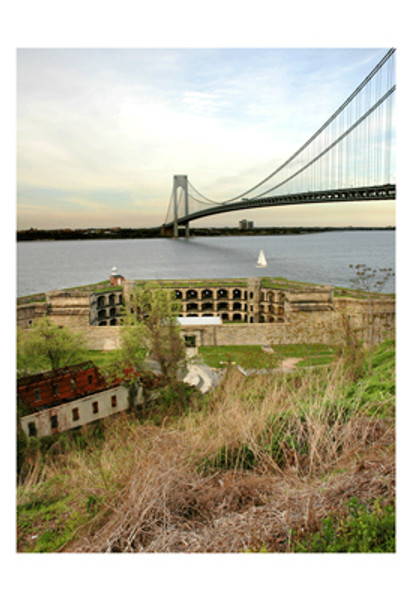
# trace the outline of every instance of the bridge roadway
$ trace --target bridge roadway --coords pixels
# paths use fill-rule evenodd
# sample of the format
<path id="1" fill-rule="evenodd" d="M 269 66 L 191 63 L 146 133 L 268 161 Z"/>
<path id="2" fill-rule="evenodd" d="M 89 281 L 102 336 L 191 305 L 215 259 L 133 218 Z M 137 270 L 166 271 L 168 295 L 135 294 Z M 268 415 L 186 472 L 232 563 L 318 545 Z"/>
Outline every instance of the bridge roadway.
<path id="1" fill-rule="evenodd" d="M 279 195 L 254 199 L 246 199 L 230 204 L 224 204 L 214 205 L 205 209 L 192 213 L 186 216 L 179 217 L 177 221 L 178 225 L 185 225 L 194 220 L 216 214 L 233 211 L 272 206 L 279 206 L 317 203 L 348 202 L 394 200 L 396 199 L 396 184 L 381 185 L 329 190 L 315 192 L 311 191 L 303 193 L 283 195 Z M 175 222 L 173 221 L 163 225 L 164 228 L 171 228 Z"/>

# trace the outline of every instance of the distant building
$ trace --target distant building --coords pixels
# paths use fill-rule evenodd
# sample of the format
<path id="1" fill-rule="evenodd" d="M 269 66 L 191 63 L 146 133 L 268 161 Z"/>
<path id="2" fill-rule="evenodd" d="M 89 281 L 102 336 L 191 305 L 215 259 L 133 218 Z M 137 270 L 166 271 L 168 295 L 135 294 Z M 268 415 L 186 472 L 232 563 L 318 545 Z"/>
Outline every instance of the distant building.
<path id="1" fill-rule="evenodd" d="M 252 230 L 254 227 L 254 223 L 253 221 L 249 221 L 245 219 L 240 221 L 239 222 L 239 229 L 242 230 Z"/>

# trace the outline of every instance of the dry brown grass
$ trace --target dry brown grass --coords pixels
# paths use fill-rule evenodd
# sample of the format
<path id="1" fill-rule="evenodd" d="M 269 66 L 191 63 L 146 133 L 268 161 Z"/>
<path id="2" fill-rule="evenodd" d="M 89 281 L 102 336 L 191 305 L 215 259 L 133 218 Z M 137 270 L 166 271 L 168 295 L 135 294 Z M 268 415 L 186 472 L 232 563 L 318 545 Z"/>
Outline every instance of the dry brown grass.
<path id="1" fill-rule="evenodd" d="M 344 512 L 346 501 L 354 495 L 361 501 L 380 496 L 385 503 L 394 498 L 394 421 L 370 418 L 365 410 L 354 410 L 348 416 L 339 400 L 344 374 L 337 368 L 326 378 L 314 373 L 305 379 L 269 377 L 247 381 L 235 371 L 229 375 L 204 408 L 160 427 L 139 423 L 125 416 L 110 424 L 104 443 L 93 451 L 73 451 L 56 456 L 27 480 L 26 494 L 34 493 L 39 483 L 59 474 L 64 474 L 64 485 L 75 491 L 78 504 L 84 504 L 90 496 L 99 500 L 98 511 L 78 532 L 74 539 L 60 549 L 64 552 L 239 552 L 264 545 L 271 551 L 288 552 L 291 527 L 302 533 L 317 529 L 321 520 L 330 510 Z M 237 449 L 244 446 L 252 452 L 253 464 L 245 471 L 241 453 Z M 279 440 L 280 457 L 275 457 L 268 446 L 275 434 Z M 214 462 L 222 450 L 230 459 L 226 465 Z"/>

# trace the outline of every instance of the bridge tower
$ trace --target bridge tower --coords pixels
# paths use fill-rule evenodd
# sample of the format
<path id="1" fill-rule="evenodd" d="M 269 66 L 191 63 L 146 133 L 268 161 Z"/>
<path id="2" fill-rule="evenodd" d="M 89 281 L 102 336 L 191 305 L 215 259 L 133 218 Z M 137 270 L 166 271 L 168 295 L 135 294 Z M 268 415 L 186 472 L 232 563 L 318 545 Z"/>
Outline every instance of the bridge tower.
<path id="1" fill-rule="evenodd" d="M 174 211 L 174 219 L 173 236 L 178 238 L 178 198 L 180 189 L 184 196 L 184 216 L 187 216 L 189 212 L 188 201 L 188 180 L 187 175 L 174 175 L 173 189 Z M 189 238 L 189 222 L 187 222 L 185 226 L 185 236 Z"/>

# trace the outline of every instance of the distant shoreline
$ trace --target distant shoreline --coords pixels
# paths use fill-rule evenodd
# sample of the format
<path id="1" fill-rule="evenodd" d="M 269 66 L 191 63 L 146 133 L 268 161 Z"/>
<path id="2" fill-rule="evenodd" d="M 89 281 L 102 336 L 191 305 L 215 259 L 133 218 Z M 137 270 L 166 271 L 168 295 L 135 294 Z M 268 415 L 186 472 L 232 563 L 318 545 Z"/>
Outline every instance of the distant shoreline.
<path id="1" fill-rule="evenodd" d="M 55 241 L 109 239 L 149 239 L 162 238 L 160 228 L 124 228 L 117 227 L 113 228 L 64 229 L 43 230 L 32 228 L 28 230 L 17 231 L 17 241 Z M 255 227 L 251 229 L 241 230 L 237 227 L 207 228 L 190 228 L 190 237 L 246 236 L 283 235 L 303 235 L 313 233 L 349 231 L 395 231 L 396 226 L 378 227 L 350 227 Z M 179 233 L 181 237 L 185 236 L 182 228 Z"/>

